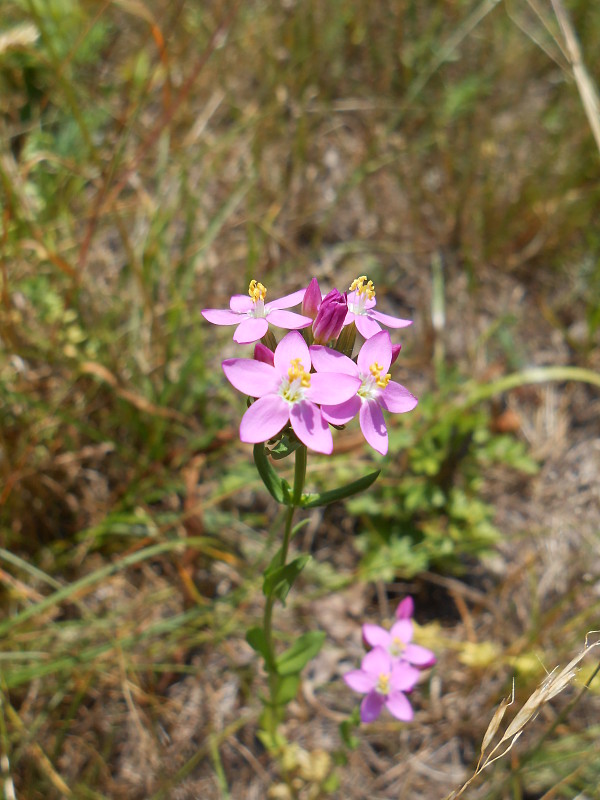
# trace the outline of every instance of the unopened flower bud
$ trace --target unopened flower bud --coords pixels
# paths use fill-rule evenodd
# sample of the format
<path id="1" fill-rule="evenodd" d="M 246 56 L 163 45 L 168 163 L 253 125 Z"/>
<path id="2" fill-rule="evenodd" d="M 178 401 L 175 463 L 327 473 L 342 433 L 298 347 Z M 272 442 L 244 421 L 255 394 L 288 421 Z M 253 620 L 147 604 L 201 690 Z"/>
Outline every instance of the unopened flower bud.
<path id="1" fill-rule="evenodd" d="M 254 360 L 260 361 L 268 364 L 272 366 L 274 365 L 274 355 L 273 351 L 263 344 L 259 342 L 255 344 L 254 355 Z"/>
<path id="2" fill-rule="evenodd" d="M 325 344 L 332 339 L 336 339 L 339 335 L 342 329 L 347 313 L 347 298 L 345 293 L 341 294 L 337 289 L 333 289 L 323 299 L 318 310 L 312 329 L 315 344 Z"/>
<path id="3" fill-rule="evenodd" d="M 402 346 L 401 344 L 392 344 L 392 355 L 391 364 L 395 363 L 400 353 Z"/>
<path id="4" fill-rule="evenodd" d="M 313 277 L 305 293 L 302 305 L 302 315 L 309 317 L 314 320 L 316 318 L 322 298 L 320 288 L 316 278 Z"/>

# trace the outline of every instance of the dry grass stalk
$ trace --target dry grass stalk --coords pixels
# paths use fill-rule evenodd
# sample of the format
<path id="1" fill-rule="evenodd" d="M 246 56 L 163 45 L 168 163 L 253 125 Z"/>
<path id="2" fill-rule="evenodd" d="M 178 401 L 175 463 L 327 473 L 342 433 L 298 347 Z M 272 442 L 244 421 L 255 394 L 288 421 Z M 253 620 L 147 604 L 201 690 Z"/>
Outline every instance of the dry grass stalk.
<path id="1" fill-rule="evenodd" d="M 600 102 L 596 88 L 586 68 L 582 58 L 581 49 L 575 32 L 561 0 L 552 0 L 552 5 L 565 40 L 566 48 L 573 72 L 574 77 L 584 108 L 587 117 L 599 151 L 600 151 Z"/>
<path id="2" fill-rule="evenodd" d="M 528 722 L 534 718 L 542 707 L 568 686 L 577 673 L 577 665 L 591 650 L 600 645 L 600 641 L 589 644 L 558 673 L 554 669 L 535 690 L 517 714 L 493 749 L 487 752 L 498 730 L 507 709 L 514 701 L 514 684 L 511 697 L 503 700 L 494 714 L 483 738 L 480 757 L 474 773 L 464 785 L 447 796 L 444 800 L 453 800 L 460 797 L 477 776 L 496 761 L 509 753 L 520 736 Z M 502 751 L 498 752 L 503 744 L 507 745 Z"/>
<path id="3" fill-rule="evenodd" d="M 29 23 L 18 25 L 7 31 L 0 33 L 0 55 L 10 50 L 27 48 L 35 43 L 39 37 L 39 32 L 33 24 Z"/>

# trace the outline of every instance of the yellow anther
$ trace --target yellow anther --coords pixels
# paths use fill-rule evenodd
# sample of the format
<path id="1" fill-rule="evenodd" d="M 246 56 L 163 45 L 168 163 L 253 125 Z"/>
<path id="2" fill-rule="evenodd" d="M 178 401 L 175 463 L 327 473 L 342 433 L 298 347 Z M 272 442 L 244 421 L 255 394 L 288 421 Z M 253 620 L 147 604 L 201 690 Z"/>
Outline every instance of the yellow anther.
<path id="1" fill-rule="evenodd" d="M 374 362 L 369 369 L 372 375 L 375 379 L 375 384 L 381 388 L 386 388 L 388 384 L 391 379 L 391 373 L 388 373 L 382 377 L 381 373 L 383 368 L 378 362 Z"/>
<path id="2" fill-rule="evenodd" d="M 378 678 L 376 689 L 379 693 L 386 695 L 389 694 L 390 688 L 390 675 L 387 673 L 381 673 Z"/>
<path id="3" fill-rule="evenodd" d="M 355 279 L 349 287 L 349 291 L 356 291 L 359 296 L 366 294 L 367 299 L 372 300 L 376 294 L 374 285 L 372 280 L 367 281 L 367 276 L 363 275 Z"/>
<path id="4" fill-rule="evenodd" d="M 266 295 L 267 289 L 262 283 L 252 280 L 249 285 L 249 295 L 255 303 L 260 300 L 264 301 Z"/>
<path id="5" fill-rule="evenodd" d="M 394 656 L 398 656 L 404 651 L 406 646 L 404 642 L 399 639 L 399 637 L 394 637 L 391 644 L 390 651 Z"/>
<path id="6" fill-rule="evenodd" d="M 306 388 L 310 386 L 310 374 L 305 371 L 300 358 L 296 358 L 291 361 L 291 365 L 288 371 L 289 382 L 300 379 L 301 385 Z"/>

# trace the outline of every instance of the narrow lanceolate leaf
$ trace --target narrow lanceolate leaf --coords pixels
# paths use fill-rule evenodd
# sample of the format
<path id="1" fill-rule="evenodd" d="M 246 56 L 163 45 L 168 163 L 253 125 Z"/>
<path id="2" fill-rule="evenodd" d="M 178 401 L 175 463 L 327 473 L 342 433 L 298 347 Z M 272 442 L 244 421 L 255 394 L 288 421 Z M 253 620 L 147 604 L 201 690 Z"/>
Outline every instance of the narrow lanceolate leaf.
<path id="1" fill-rule="evenodd" d="M 301 635 L 288 650 L 281 654 L 276 660 L 276 670 L 279 675 L 289 675 L 298 674 L 306 665 L 309 661 L 317 655 L 321 648 L 325 639 L 325 633 L 321 631 L 313 631 Z"/>
<path id="2" fill-rule="evenodd" d="M 304 555 L 283 566 L 269 567 L 266 572 L 263 584 L 263 592 L 266 597 L 273 595 L 284 602 L 295 580 L 311 557 L 310 555 Z"/>
<path id="3" fill-rule="evenodd" d="M 253 452 L 255 463 L 260 476 L 265 486 L 273 498 L 280 504 L 287 505 L 291 504 L 291 491 L 288 483 L 277 474 L 270 462 L 263 443 L 254 444 Z"/>
<path id="4" fill-rule="evenodd" d="M 272 670 L 274 666 L 272 662 L 271 655 L 265 636 L 263 629 L 259 627 L 253 627 L 248 630 L 246 634 L 246 641 L 252 648 L 262 656 L 268 669 Z"/>
<path id="5" fill-rule="evenodd" d="M 285 705 L 294 700 L 297 695 L 300 682 L 300 678 L 298 674 L 290 674 L 292 675 L 278 676 L 274 700 L 277 705 Z"/>
<path id="6" fill-rule="evenodd" d="M 332 490 L 321 493 L 314 493 L 304 494 L 301 501 L 301 506 L 305 508 L 312 508 L 321 506 L 350 497 L 363 491 L 370 487 L 381 473 L 379 469 L 345 486 Z"/>

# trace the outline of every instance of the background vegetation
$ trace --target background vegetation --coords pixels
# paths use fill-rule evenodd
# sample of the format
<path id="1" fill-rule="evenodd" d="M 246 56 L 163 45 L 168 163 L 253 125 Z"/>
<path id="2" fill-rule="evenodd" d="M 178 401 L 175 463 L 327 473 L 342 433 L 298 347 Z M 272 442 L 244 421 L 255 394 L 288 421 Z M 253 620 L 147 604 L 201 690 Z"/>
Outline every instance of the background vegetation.
<path id="1" fill-rule="evenodd" d="M 565 37 L 548 0 L 432 0 L 232 2 L 225 0 L 3 0 L 0 27 L 0 637 L 0 742 L 5 798 L 260 798 L 264 797 L 441 798 L 470 777 L 496 704 L 514 688 L 519 709 L 549 671 L 580 653 L 588 631 L 598 629 L 600 409 L 600 161 Z M 309 480 L 322 488 L 381 465 L 384 475 L 366 495 L 312 514 L 299 544 L 315 558 L 289 601 L 287 638 L 316 626 L 327 632 L 327 644 L 305 679 L 286 732 L 294 745 L 282 776 L 254 738 L 262 677 L 243 635 L 261 609 L 260 570 L 269 562 L 279 521 L 237 433 L 241 400 L 222 379 L 220 359 L 235 352 L 230 330 L 211 327 L 199 316 L 203 306 L 221 307 L 255 276 L 275 294 L 306 286 L 311 276 L 342 289 L 364 272 L 375 281 L 381 308 L 414 318 L 394 374 L 421 398 L 417 411 L 391 422 L 391 453 L 383 460 L 368 451 L 356 426 L 339 435 L 333 458 L 311 460 Z M 473 798 L 598 797 L 598 684 L 590 689 L 571 710 L 572 687 L 542 707 L 512 751 L 467 789 Z M 356 702 L 338 677 L 361 657 L 360 622 L 384 619 L 407 592 L 416 596 L 420 640 L 438 652 L 439 664 L 415 696 L 416 721 L 408 727 L 381 718 L 353 740 L 346 721 Z M 580 40 L 588 84 L 599 81 L 600 4 L 571 0 L 567 11 Z M 579 682 L 593 672 L 586 659 Z"/>

